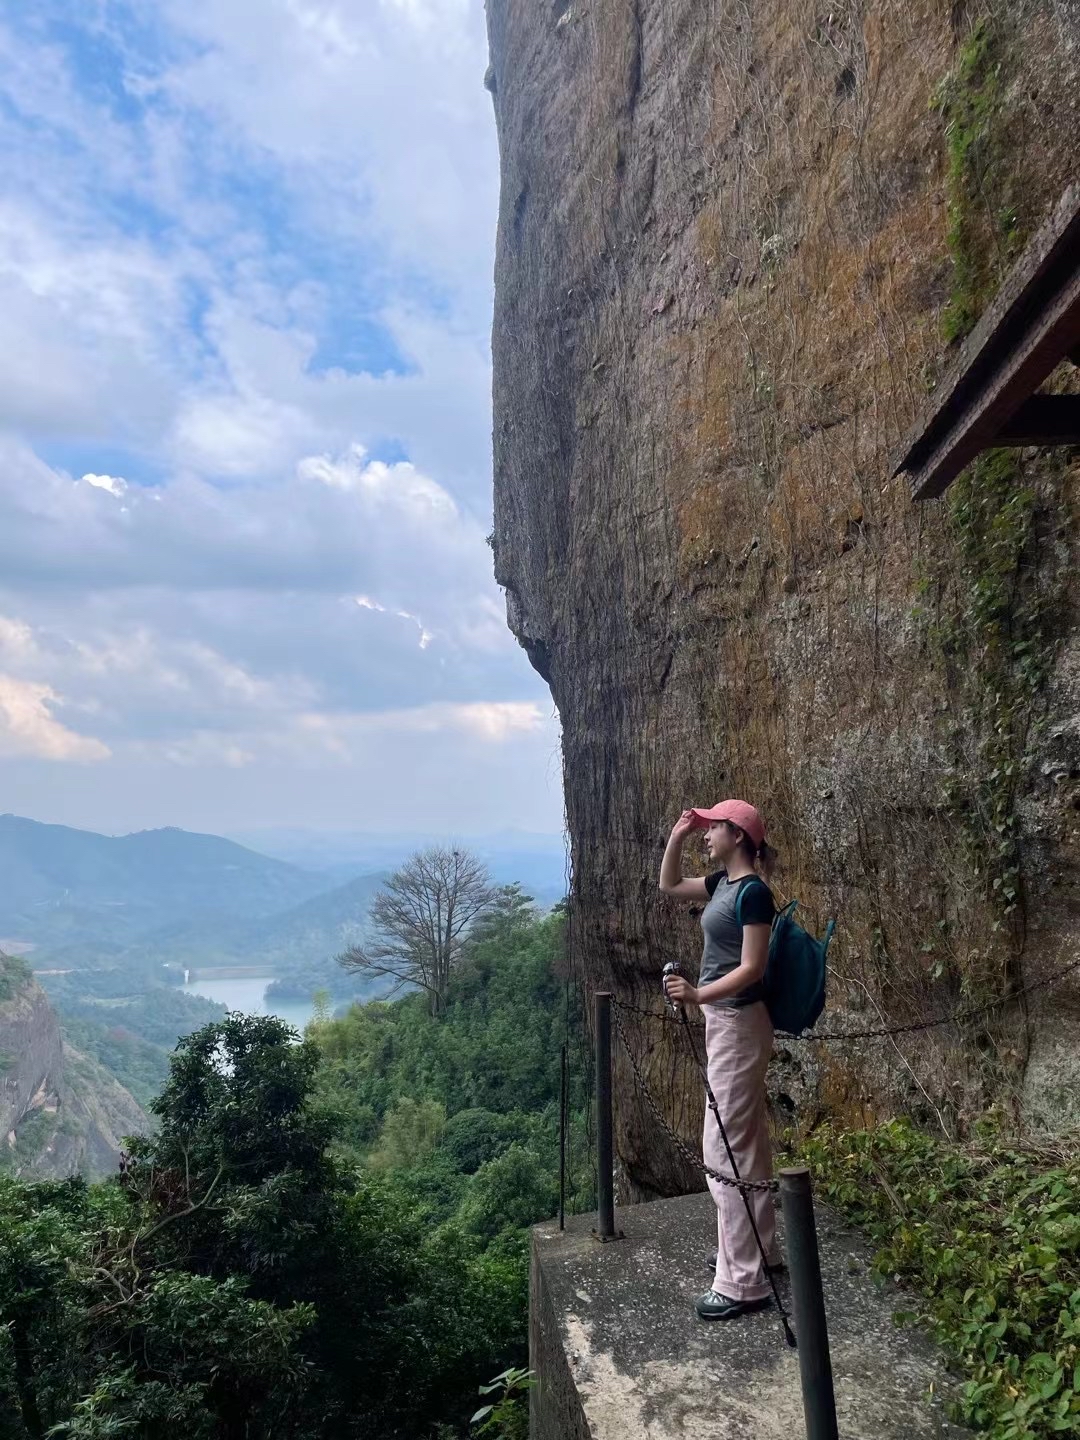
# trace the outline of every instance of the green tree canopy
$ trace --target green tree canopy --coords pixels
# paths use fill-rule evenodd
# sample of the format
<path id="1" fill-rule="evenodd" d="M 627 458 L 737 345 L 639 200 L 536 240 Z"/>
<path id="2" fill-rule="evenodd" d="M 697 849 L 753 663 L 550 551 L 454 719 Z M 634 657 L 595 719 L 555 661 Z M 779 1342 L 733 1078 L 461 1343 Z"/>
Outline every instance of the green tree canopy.
<path id="1" fill-rule="evenodd" d="M 178 1429 L 204 1440 L 413 1440 L 437 1418 L 465 1414 L 479 1382 L 504 1364 L 520 1333 L 520 1274 L 457 1231 L 433 1229 L 400 1189 L 333 1158 L 338 1119 L 314 1092 L 319 1050 L 275 1018 L 231 1016 L 187 1038 L 174 1057 L 170 1079 L 156 1104 L 159 1134 L 133 1143 L 123 1174 L 110 1185 L 33 1186 L 0 1180 L 0 1414 L 2 1440 L 44 1440 L 46 1434 L 90 1440 L 120 1435 L 155 1440 Z"/>

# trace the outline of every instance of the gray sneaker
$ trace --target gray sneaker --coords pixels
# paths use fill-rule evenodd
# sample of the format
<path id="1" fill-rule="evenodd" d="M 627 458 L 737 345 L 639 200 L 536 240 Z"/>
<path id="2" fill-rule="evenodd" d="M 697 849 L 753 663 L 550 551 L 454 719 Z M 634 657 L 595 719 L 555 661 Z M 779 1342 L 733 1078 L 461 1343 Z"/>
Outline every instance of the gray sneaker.
<path id="1" fill-rule="evenodd" d="M 711 1289 L 697 1298 L 694 1309 L 701 1320 L 725 1320 L 766 1308 L 771 1304 L 771 1297 L 750 1301 L 736 1300 Z"/>

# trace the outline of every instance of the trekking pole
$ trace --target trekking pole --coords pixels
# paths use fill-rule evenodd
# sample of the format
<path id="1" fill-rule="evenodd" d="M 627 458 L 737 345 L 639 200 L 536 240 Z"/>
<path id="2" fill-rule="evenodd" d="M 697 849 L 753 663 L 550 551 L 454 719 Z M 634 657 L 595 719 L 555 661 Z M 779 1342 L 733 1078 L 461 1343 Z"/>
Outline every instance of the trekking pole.
<path id="1" fill-rule="evenodd" d="M 666 982 L 668 975 L 679 975 L 679 967 L 677 962 L 671 961 L 665 964 L 662 974 L 662 987 L 667 1008 L 672 1018 L 677 1019 L 681 1012 L 681 1007 L 668 997 L 666 987 Z"/>
<path id="2" fill-rule="evenodd" d="M 702 1076 L 709 1106 L 715 1118 L 734 1179 L 739 1182 L 741 1178 L 708 1076 L 707 1068 L 699 1056 L 692 1032 L 683 1006 L 677 1006 L 687 1036 L 693 1058 Z M 790 1348 L 797 1348 L 796 1339 L 781 1300 L 775 1276 L 770 1268 L 747 1192 L 740 1183 L 738 1187 L 759 1252 L 763 1271 L 769 1282 L 780 1317 L 786 1341 Z M 665 969 L 664 974 L 677 973 L 677 966 L 670 964 Z"/>
<path id="3" fill-rule="evenodd" d="M 781 1300 L 775 1276 L 769 1265 L 747 1192 L 740 1185 L 739 1190 L 761 1258 L 762 1269 L 769 1282 L 780 1317 L 786 1341 L 790 1348 L 797 1348 L 796 1338 L 791 1328 L 788 1317 Z M 682 1017 L 690 1042 L 692 1052 L 702 1074 L 709 1106 L 715 1118 L 735 1181 L 740 1181 L 741 1177 L 720 1115 L 718 1106 L 708 1079 L 707 1069 L 698 1059 L 691 1031 L 683 1009 Z"/>

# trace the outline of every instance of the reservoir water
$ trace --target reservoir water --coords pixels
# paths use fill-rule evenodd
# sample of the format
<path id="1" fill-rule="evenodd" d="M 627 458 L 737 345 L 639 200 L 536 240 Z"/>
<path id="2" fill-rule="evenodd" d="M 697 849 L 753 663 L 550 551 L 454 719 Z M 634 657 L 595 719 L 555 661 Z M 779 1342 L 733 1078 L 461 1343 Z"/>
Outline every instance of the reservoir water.
<path id="1" fill-rule="evenodd" d="M 266 990 L 273 980 L 273 976 L 195 980 L 182 987 L 184 993 L 202 996 L 225 1005 L 228 1009 L 254 1015 L 273 1014 L 293 1025 L 301 1032 L 311 1017 L 313 1006 L 311 1001 L 293 1001 L 267 1000 Z"/>

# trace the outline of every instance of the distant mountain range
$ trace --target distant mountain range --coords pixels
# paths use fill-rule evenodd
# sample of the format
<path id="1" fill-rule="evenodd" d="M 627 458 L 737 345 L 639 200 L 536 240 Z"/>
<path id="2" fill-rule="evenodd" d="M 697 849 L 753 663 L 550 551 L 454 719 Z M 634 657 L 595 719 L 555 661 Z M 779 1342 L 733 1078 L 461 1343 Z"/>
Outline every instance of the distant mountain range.
<path id="1" fill-rule="evenodd" d="M 307 1003 L 321 989 L 339 1003 L 385 993 L 386 983 L 342 970 L 335 958 L 363 937 L 372 900 L 385 877 L 435 836 L 322 836 L 304 832 L 264 837 L 280 851 L 274 857 L 227 838 L 166 829 L 114 837 L 0 815 L 0 952 L 18 953 L 40 979 L 66 1033 L 67 1049 L 81 1053 L 86 1093 L 107 1119 L 113 1082 L 147 1102 L 164 1084 L 175 1039 L 224 1014 L 224 1008 L 181 987 L 180 969 L 194 971 L 196 988 L 220 971 L 242 968 L 273 979 L 271 1004 Z M 515 835 L 465 843 L 486 862 L 496 883 L 520 881 L 542 906 L 555 902 L 564 892 L 562 847 L 551 838 Z M 89 1071 L 95 1063 L 113 1078 L 97 1084 Z M 86 1132 L 113 1134 L 104 1119 Z"/>
<path id="2" fill-rule="evenodd" d="M 225 839 L 170 828 L 111 837 L 6 815 L 0 817 L 0 938 L 29 942 L 39 946 L 102 940 L 121 942 L 169 924 L 202 916 L 254 918 L 292 907 L 328 888 L 328 877 L 254 852 Z"/>
<path id="3" fill-rule="evenodd" d="M 165 963 L 195 966 L 265 963 L 267 972 L 329 960 L 360 937 L 372 898 L 386 875 L 426 841 L 422 836 L 330 836 L 281 831 L 266 837 L 308 862 L 268 856 L 232 840 L 170 828 L 114 837 L 0 815 L 0 948 L 26 952 L 34 966 L 156 968 Z M 518 879 L 542 906 L 553 903 L 564 890 L 562 844 L 554 837 L 511 834 L 466 844 L 484 859 L 499 884 Z"/>

